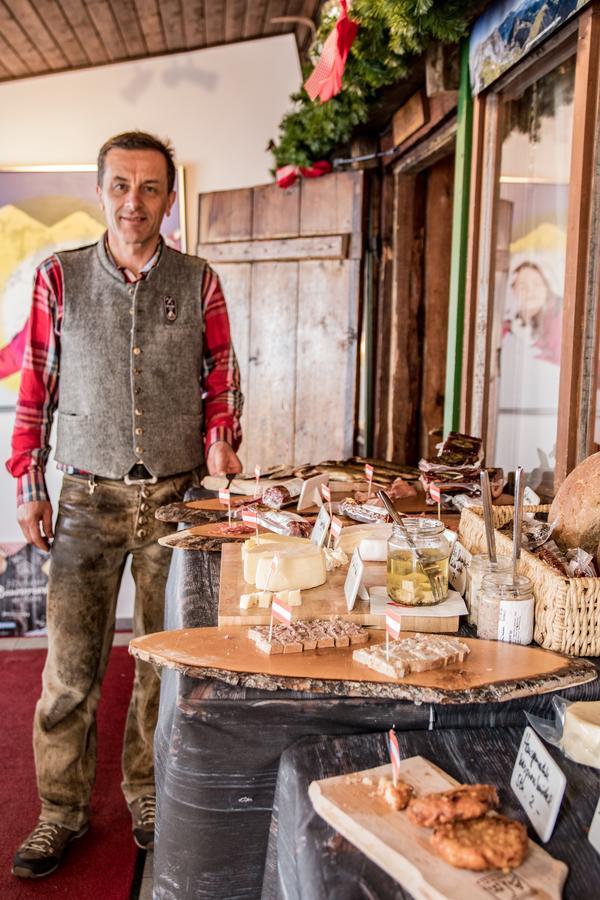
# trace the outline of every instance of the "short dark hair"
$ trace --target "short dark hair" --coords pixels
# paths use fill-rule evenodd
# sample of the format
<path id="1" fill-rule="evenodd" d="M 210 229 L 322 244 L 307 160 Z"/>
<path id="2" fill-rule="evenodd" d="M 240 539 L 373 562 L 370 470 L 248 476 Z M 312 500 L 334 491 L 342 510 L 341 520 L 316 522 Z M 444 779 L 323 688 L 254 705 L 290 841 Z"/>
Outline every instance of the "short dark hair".
<path id="1" fill-rule="evenodd" d="M 169 192 L 173 190 L 175 181 L 174 151 L 169 141 L 163 141 L 151 134 L 137 130 L 125 132 L 112 137 L 105 142 L 99 152 L 97 163 L 97 183 L 101 188 L 104 175 L 106 156 L 110 150 L 116 148 L 128 150 L 155 150 L 161 153 L 165 159 L 167 167 L 167 179 Z"/>

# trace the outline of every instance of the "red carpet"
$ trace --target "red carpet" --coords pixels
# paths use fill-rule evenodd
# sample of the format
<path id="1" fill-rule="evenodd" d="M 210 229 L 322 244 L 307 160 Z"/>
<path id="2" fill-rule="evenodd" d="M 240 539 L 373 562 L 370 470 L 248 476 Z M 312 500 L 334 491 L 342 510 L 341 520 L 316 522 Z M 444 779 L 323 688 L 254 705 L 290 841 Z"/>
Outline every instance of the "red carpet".
<path id="1" fill-rule="evenodd" d="M 39 811 L 31 743 L 33 712 L 40 692 L 41 676 L 46 650 L 0 651 L 0 832 L 0 899 L 5 900 L 44 900 L 56 897 L 71 900 L 129 900 L 138 852 L 131 837 L 131 820 L 120 789 L 121 775 L 120 758 L 126 713 L 133 677 L 134 664 L 125 646 L 113 649 L 104 683 L 98 718 L 98 771 L 92 802 L 92 820 L 89 832 L 69 849 L 67 858 L 58 871 L 44 879 L 32 881 L 17 880 L 10 872 L 13 853 L 35 824 Z"/>

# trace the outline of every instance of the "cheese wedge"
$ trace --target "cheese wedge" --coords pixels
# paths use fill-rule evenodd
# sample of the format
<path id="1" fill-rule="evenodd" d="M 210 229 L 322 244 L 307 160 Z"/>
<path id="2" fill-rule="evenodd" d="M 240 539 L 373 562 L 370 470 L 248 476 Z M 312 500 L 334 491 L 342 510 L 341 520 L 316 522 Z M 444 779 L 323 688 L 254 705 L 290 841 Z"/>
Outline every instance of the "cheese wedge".
<path id="1" fill-rule="evenodd" d="M 297 590 L 288 590 L 278 591 L 275 595 L 275 599 L 289 606 L 298 606 L 302 605 L 301 595 L 301 591 L 296 589 Z"/>
<path id="2" fill-rule="evenodd" d="M 600 769 L 600 701 L 578 701 L 567 707 L 565 713 L 562 741 L 562 746 L 565 752 L 570 758 L 579 763 Z"/>
<path id="3" fill-rule="evenodd" d="M 256 577 L 256 564 L 259 557 L 264 553 L 270 553 L 271 557 L 274 553 L 289 547 L 300 546 L 310 546 L 311 542 L 307 539 L 274 534 L 270 534 L 267 536 L 253 537 L 244 542 L 242 546 L 242 556 L 244 580 L 249 584 L 254 584 Z"/>
<path id="4" fill-rule="evenodd" d="M 341 534 L 336 546 L 344 551 L 348 556 L 352 555 L 357 546 L 359 546 L 363 540 L 387 541 L 392 532 L 392 525 L 383 523 L 370 525 L 368 524 L 352 526 L 345 526 L 342 530 Z M 387 552 L 385 558 L 387 558 Z"/>
<path id="5" fill-rule="evenodd" d="M 307 590 L 322 584 L 326 582 L 326 569 L 323 551 L 309 542 L 309 546 L 299 546 L 265 552 L 259 555 L 256 564 L 256 577 L 255 582 L 258 589 L 264 589 L 268 586 L 270 590 L 277 592 L 287 590 Z M 276 552 L 279 559 L 278 569 L 272 575 L 271 570 L 272 559 Z"/>

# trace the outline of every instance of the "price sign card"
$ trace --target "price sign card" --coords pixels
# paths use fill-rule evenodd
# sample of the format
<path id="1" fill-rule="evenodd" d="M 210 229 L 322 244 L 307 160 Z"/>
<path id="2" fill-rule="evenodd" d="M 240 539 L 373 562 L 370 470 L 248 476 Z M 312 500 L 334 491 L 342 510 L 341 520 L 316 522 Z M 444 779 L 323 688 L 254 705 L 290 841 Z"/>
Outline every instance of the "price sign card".
<path id="1" fill-rule="evenodd" d="M 311 540 L 317 547 L 323 547 L 325 543 L 331 520 L 329 514 L 325 505 L 322 505 L 311 534 Z"/>
<path id="2" fill-rule="evenodd" d="M 471 562 L 472 556 L 470 552 L 457 540 L 454 541 L 449 561 L 449 581 L 454 590 L 464 596 L 467 584 L 467 569 Z"/>
<path id="3" fill-rule="evenodd" d="M 599 799 L 588 834 L 588 839 L 596 851 L 600 854 L 600 801 Z"/>
<path id="4" fill-rule="evenodd" d="M 524 732 L 511 778 L 511 787 L 514 791 L 541 840 L 546 843 L 551 837 L 561 805 L 566 785 L 566 777 L 529 725 Z"/>
<path id="5" fill-rule="evenodd" d="M 364 564 L 357 546 L 352 556 L 349 566 L 348 572 L 344 586 L 344 591 L 348 612 L 351 612 L 354 607 L 359 592 L 363 598 L 366 592 L 362 584 L 364 572 Z"/>
<path id="6" fill-rule="evenodd" d="M 329 474 L 320 474 L 306 480 L 303 485 L 299 498 L 296 511 L 300 512 L 314 505 L 322 507 L 322 500 L 321 489 L 323 485 L 328 483 L 329 478 Z"/>

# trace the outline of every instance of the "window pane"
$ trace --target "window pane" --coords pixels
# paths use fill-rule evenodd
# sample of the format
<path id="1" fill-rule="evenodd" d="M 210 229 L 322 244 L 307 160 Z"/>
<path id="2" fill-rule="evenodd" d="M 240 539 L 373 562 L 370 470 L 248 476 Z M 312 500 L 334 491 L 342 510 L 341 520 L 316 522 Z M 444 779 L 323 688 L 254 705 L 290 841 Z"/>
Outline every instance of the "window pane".
<path id="1" fill-rule="evenodd" d="M 518 465 L 548 473 L 544 481 L 549 484 L 555 460 L 562 318 L 575 63 L 574 57 L 525 89 L 520 97 L 504 102 L 499 199 L 497 218 L 497 242 L 491 346 L 489 412 L 490 460 L 509 471 Z"/>

